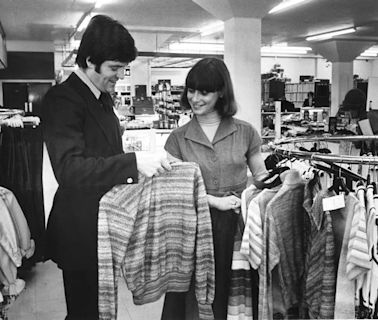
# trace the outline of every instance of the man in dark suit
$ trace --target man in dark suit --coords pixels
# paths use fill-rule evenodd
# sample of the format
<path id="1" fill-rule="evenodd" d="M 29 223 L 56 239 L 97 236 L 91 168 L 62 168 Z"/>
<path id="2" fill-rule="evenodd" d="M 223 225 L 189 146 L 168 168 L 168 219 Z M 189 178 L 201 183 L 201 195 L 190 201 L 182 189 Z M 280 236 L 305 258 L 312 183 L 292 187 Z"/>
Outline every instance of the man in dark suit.
<path id="1" fill-rule="evenodd" d="M 170 169 L 168 159 L 150 154 L 123 153 L 119 122 L 113 111 L 111 95 L 114 91 L 116 80 L 123 78 L 125 66 L 136 58 L 137 53 L 132 36 L 120 23 L 106 16 L 99 15 L 93 17 L 82 37 L 76 60 L 79 69 L 74 71 L 64 83 L 52 87 L 44 99 L 42 115 L 43 132 L 54 173 L 59 185 L 48 221 L 46 259 L 52 259 L 62 269 L 67 309 L 67 320 L 91 320 L 98 319 L 97 226 L 99 201 L 104 194 L 117 184 L 138 183 L 138 172 L 147 176 L 151 176 Z"/>

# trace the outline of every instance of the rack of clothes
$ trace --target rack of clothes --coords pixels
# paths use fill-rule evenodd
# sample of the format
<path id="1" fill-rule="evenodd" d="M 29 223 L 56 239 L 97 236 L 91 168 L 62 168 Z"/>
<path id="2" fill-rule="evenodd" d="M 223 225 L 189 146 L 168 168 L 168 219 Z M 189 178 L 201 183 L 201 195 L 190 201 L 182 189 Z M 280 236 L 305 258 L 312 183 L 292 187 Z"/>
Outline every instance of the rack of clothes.
<path id="1" fill-rule="evenodd" d="M 42 134 L 38 128 L 41 118 L 34 116 L 26 116 L 23 110 L 16 109 L 0 108 L 0 320 L 7 320 L 7 312 L 13 303 L 25 288 L 25 283 L 21 274 L 24 268 L 28 269 L 31 265 L 40 260 L 35 253 L 41 249 L 42 230 L 35 217 L 39 214 L 38 205 L 40 198 L 38 179 L 38 173 L 33 172 L 36 163 L 38 169 L 38 157 L 35 157 L 36 142 Z"/>
<path id="2" fill-rule="evenodd" d="M 23 266 L 23 268 L 29 268 L 38 262 L 43 260 L 44 242 L 45 225 L 42 180 L 42 165 L 43 153 L 42 130 L 39 117 L 25 114 L 24 110 L 14 109 L 0 108 L 0 185 L 12 191 L 17 199 L 24 213 L 33 238 L 35 242 L 35 254 Z"/>
<path id="3" fill-rule="evenodd" d="M 0 320 L 7 320 L 7 311 L 14 300 L 18 297 L 25 287 L 25 281 L 19 278 L 18 272 L 18 268 L 21 267 L 22 263 L 33 256 L 35 248 L 34 240 L 31 237 L 30 231 L 24 214 L 13 192 L 5 188 L 0 186 Z"/>
<path id="4" fill-rule="evenodd" d="M 229 295 L 228 319 L 347 319 L 378 318 L 377 298 L 378 294 L 378 196 L 377 192 L 378 176 L 378 157 L 341 156 L 336 154 L 305 151 L 302 142 L 320 142 L 321 138 L 291 139 L 278 144 L 271 155 L 271 159 L 276 159 L 275 165 L 271 167 L 269 176 L 261 181 L 256 181 L 243 192 L 239 229 L 235 236 L 230 296 Z M 346 141 L 376 140 L 378 137 L 353 136 L 341 138 Z M 366 170 L 354 171 L 348 167 L 352 164 L 357 164 Z M 328 141 L 340 141 L 340 137 L 326 137 Z M 290 144 L 290 148 L 284 149 L 284 144 Z M 298 151 L 293 147 L 303 147 Z"/>

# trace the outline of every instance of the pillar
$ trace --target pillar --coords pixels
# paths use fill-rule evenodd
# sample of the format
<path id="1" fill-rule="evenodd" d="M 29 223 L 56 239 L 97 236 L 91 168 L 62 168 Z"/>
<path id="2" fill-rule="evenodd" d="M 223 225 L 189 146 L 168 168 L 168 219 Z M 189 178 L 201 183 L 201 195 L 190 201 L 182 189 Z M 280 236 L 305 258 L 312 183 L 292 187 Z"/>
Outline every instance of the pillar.
<path id="1" fill-rule="evenodd" d="M 132 96 L 135 96 L 135 85 L 145 85 L 147 86 L 146 90 L 147 96 L 151 96 L 151 74 L 150 59 L 148 58 L 139 58 L 131 63 L 130 68 L 130 78 L 131 90 Z"/>
<path id="2" fill-rule="evenodd" d="M 332 62 L 332 76 L 331 99 L 331 115 L 335 116 L 337 112 L 344 99 L 345 95 L 349 90 L 353 88 L 353 61 L 349 62 Z"/>
<path id="3" fill-rule="evenodd" d="M 230 72 L 239 109 L 236 117 L 244 120 L 250 123 L 260 132 L 261 128 L 261 18 L 265 16 L 268 12 L 271 9 L 281 1 L 278 0 L 191 0 L 219 19 L 225 21 L 224 40 L 225 47 L 224 56 L 225 62 Z"/>
<path id="4" fill-rule="evenodd" d="M 346 93 L 353 88 L 353 60 L 368 48 L 375 44 L 374 42 L 368 41 L 349 40 L 343 39 L 332 39 L 318 42 L 309 42 L 313 50 L 321 55 L 332 63 L 331 96 L 331 115 L 334 116 L 342 103 Z"/>
<path id="5" fill-rule="evenodd" d="M 257 18 L 232 18 L 225 21 L 224 40 L 225 44 L 224 53 L 224 60 L 229 69 L 233 82 L 235 94 L 239 108 L 236 117 L 251 123 L 259 132 L 261 127 L 261 55 L 260 51 L 261 45 L 261 19 Z"/>

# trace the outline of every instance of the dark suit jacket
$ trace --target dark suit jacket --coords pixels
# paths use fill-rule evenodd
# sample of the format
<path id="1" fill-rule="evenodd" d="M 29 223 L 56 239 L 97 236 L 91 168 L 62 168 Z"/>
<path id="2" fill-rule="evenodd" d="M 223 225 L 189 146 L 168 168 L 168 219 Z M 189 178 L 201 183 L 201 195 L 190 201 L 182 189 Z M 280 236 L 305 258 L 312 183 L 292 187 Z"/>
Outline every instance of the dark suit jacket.
<path id="1" fill-rule="evenodd" d="M 42 111 L 42 121 L 43 133 L 54 173 L 59 186 L 55 196 L 47 227 L 47 238 L 46 259 L 51 259 L 57 263 L 60 268 L 67 269 L 97 268 L 97 227 L 99 199 L 116 184 L 137 183 L 137 171 L 135 153 L 123 154 L 119 123 L 114 113 L 105 111 L 102 105 L 96 98 L 92 92 L 80 79 L 76 74 L 72 73 L 66 81 L 50 89 L 44 99 Z"/>

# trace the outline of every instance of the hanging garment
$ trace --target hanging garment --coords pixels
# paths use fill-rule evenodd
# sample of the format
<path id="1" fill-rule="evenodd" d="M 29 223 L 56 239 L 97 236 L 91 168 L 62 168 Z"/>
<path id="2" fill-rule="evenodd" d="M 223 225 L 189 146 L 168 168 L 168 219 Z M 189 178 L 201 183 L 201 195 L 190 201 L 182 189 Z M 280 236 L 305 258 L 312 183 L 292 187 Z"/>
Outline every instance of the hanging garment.
<path id="1" fill-rule="evenodd" d="M 18 246 L 17 234 L 12 221 L 11 215 L 9 212 L 8 208 L 0 196 L 0 244 L 10 258 L 14 265 L 18 267 L 21 266 L 22 257 L 20 249 Z"/>
<path id="2" fill-rule="evenodd" d="M 227 320 L 234 320 L 240 319 L 249 320 L 253 320 L 252 291 L 252 273 L 257 271 L 252 271 L 248 260 L 240 251 L 242 237 L 244 229 L 244 223 L 242 215 L 238 214 L 238 223 L 236 229 L 231 269 L 230 283 L 228 303 L 227 314 Z"/>
<path id="3" fill-rule="evenodd" d="M 255 188 L 253 193 L 250 193 L 248 201 L 247 212 L 245 220 L 245 229 L 243 234 L 240 252 L 246 256 L 252 268 L 257 270 L 261 262 L 261 257 L 263 253 L 263 240 L 262 219 L 259 205 L 258 201 L 257 196 L 261 191 Z M 243 215 L 243 208 L 242 213 Z"/>
<path id="4" fill-rule="evenodd" d="M 264 242 L 264 237 L 261 241 L 263 247 L 257 252 L 261 252 L 261 256 L 256 256 L 261 260 L 255 260 L 255 254 L 251 255 L 250 249 L 253 248 L 256 242 L 260 243 L 260 239 L 255 241 L 254 236 L 263 237 L 263 233 L 256 234 L 251 232 L 253 229 L 249 228 L 245 228 L 242 241 L 245 243 L 245 249 L 244 254 L 241 247 L 241 252 L 245 255 L 252 265 L 251 261 L 255 261 L 255 266 L 258 266 L 259 286 L 258 313 L 260 314 L 261 306 L 263 304 L 268 304 L 272 302 L 267 300 L 261 301 L 260 298 L 263 288 L 261 284 L 267 282 L 266 273 L 266 264 L 267 256 L 268 254 L 271 260 L 278 259 L 279 255 L 278 249 L 274 251 L 275 243 L 272 244 Z M 264 189 L 255 197 L 251 201 L 249 205 L 247 217 L 255 217 L 261 216 L 262 226 L 264 228 L 266 216 L 265 211 L 268 203 L 276 194 L 281 187 L 282 186 L 277 186 L 271 189 Z"/>
<path id="5" fill-rule="evenodd" d="M 359 293 L 362 286 L 362 282 L 366 274 L 370 268 L 366 228 L 365 209 L 357 198 L 353 194 L 349 193 L 345 198 L 345 207 L 338 210 L 337 215 L 342 216 L 346 218 L 344 233 L 337 274 L 337 281 L 335 299 L 335 306 L 334 319 L 344 319 L 355 318 L 355 298 Z"/>
<path id="6" fill-rule="evenodd" d="M 375 223 L 375 227 L 372 235 L 368 234 L 369 239 L 371 239 L 374 244 L 373 248 L 371 252 L 372 256 L 371 258 L 374 263 L 371 270 L 372 274 L 372 280 L 370 286 L 370 296 L 369 300 L 371 305 L 373 306 L 374 312 L 373 317 L 378 320 L 378 299 L 377 301 L 378 295 L 378 195 L 374 195 L 374 203 L 376 210 Z"/>
<path id="7" fill-rule="evenodd" d="M 211 307 L 214 297 L 214 258 L 211 221 L 206 192 L 198 164 L 184 162 L 172 164 L 172 170 L 156 177 L 148 178 L 141 176 L 138 184 L 116 186 L 102 197 L 100 203 L 98 225 L 99 304 L 100 319 L 116 319 L 117 299 L 117 281 L 122 271 L 129 290 L 133 293 L 134 303 L 138 305 L 156 301 L 166 292 L 187 292 L 193 276 L 194 284 L 201 319 L 213 319 Z"/>
<path id="8" fill-rule="evenodd" d="M 301 300 L 301 282 L 304 270 L 303 229 L 303 221 L 304 211 L 303 207 L 304 195 L 304 182 L 297 170 L 293 169 L 285 172 L 282 186 L 275 196 L 271 199 L 267 205 L 265 215 L 265 220 L 263 225 L 264 241 L 267 246 L 264 252 L 268 253 L 264 265 L 266 265 L 265 275 L 260 279 L 259 294 L 259 319 L 272 319 L 275 313 L 285 317 L 290 313 L 292 308 L 297 308 Z M 263 260 L 261 265 L 263 268 Z"/>
<path id="9" fill-rule="evenodd" d="M 245 223 L 248 216 L 247 208 L 252 198 L 259 194 L 262 190 L 257 189 L 253 184 L 242 192 L 241 197 L 241 211 L 238 217 L 238 223 L 236 229 L 234 243 L 234 250 L 232 260 L 230 282 L 227 315 L 227 320 L 247 320 L 252 319 L 257 310 L 257 306 L 258 292 L 258 275 L 256 270 L 252 270 L 247 257 L 241 250 L 243 234 L 246 227 Z M 247 251 L 249 247 L 249 243 L 247 243 Z"/>
<path id="10" fill-rule="evenodd" d="M 363 284 L 362 294 L 363 304 L 370 315 L 374 313 L 375 306 L 377 301 L 378 287 L 378 256 L 377 247 L 378 243 L 377 226 L 376 221 L 378 214 L 377 215 L 378 196 L 373 194 L 373 186 L 368 184 L 366 193 L 367 211 L 367 239 L 368 243 L 369 263 L 370 268 Z"/>
<path id="11" fill-rule="evenodd" d="M 336 285 L 336 279 L 335 250 L 335 246 L 331 215 L 329 211 L 323 211 L 322 200 L 330 195 L 328 190 L 322 190 L 316 196 L 311 207 L 307 211 L 311 224 L 305 265 L 306 270 L 304 279 L 305 283 L 304 288 L 304 303 L 307 309 L 308 313 L 310 319 L 332 319 L 334 314 L 335 291 Z"/>
<path id="12" fill-rule="evenodd" d="M 8 209 L 8 211 L 12 220 L 14 228 L 16 232 L 17 245 L 20 250 L 23 257 L 30 258 L 34 253 L 34 249 L 35 247 L 34 242 L 31 238 L 31 236 L 29 228 L 23 212 L 13 192 L 3 187 L 0 187 L 0 197 L 4 202 Z"/>
<path id="13" fill-rule="evenodd" d="M 32 258 L 27 262 L 32 263 L 43 260 L 44 242 L 44 234 L 45 230 L 43 200 L 42 183 L 42 128 L 39 127 L 35 128 L 30 127 L 20 128 L 16 128 L 2 127 L 2 144 L 0 144 L 0 185 L 12 191 L 17 199 L 27 221 L 32 237 L 35 242 L 35 252 Z"/>

